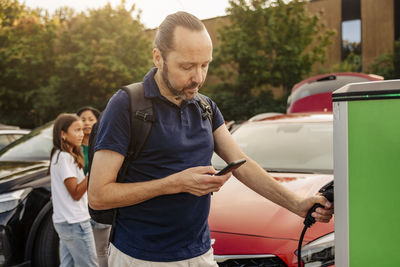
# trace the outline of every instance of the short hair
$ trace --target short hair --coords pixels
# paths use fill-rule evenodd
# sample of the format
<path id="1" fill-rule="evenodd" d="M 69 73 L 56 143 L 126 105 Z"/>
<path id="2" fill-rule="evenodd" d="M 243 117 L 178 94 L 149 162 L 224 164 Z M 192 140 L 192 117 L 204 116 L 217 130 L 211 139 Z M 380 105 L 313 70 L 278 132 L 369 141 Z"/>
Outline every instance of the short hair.
<path id="1" fill-rule="evenodd" d="M 174 31 L 176 27 L 180 26 L 190 30 L 197 31 L 201 31 L 206 29 L 202 21 L 198 19 L 198 18 L 191 14 L 186 12 L 181 11 L 168 15 L 160 25 L 157 31 L 156 36 L 154 40 L 154 48 L 159 49 L 164 59 L 165 59 L 168 53 L 174 49 L 173 39 L 174 35 Z"/>
<path id="2" fill-rule="evenodd" d="M 98 121 L 100 115 L 100 111 L 97 109 L 93 107 L 89 106 L 86 106 L 81 108 L 77 111 L 77 115 L 80 116 L 81 116 L 82 113 L 86 111 L 91 111 Z"/>

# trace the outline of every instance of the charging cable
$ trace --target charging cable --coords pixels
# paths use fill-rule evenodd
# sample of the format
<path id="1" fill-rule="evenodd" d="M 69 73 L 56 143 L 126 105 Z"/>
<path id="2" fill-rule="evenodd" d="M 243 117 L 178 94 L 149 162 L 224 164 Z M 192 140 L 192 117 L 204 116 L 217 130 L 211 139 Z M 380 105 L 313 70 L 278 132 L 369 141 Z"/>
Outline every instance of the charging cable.
<path id="1" fill-rule="evenodd" d="M 314 204 L 314 205 L 308 212 L 306 216 L 304 221 L 304 225 L 305 225 L 303 229 L 299 240 L 297 253 L 298 263 L 298 267 L 301 267 L 302 260 L 301 259 L 301 249 L 304 236 L 308 228 L 312 226 L 315 222 L 315 218 L 310 215 L 319 207 L 324 207 L 320 204 Z M 331 182 L 324 186 L 319 192 L 329 201 L 333 203 L 334 199 L 334 183 L 332 180 Z"/>

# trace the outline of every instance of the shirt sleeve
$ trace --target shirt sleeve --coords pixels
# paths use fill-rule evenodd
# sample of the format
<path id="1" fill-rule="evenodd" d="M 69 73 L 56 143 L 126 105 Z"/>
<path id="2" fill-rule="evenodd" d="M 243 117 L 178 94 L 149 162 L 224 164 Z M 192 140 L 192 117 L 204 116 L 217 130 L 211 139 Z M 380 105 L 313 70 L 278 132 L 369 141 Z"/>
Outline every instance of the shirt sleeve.
<path id="1" fill-rule="evenodd" d="M 95 146 L 93 151 L 104 150 L 111 150 L 126 156 L 129 144 L 131 134 L 130 132 L 129 109 L 129 98 L 126 92 L 120 89 L 109 101 L 109 102 L 101 117 L 97 134 Z"/>
<path id="2" fill-rule="evenodd" d="M 74 159 L 69 153 L 65 152 L 60 152 L 60 153 L 56 162 L 53 166 L 55 172 L 56 172 L 60 175 L 57 177 L 61 177 L 62 182 L 63 182 L 68 178 L 72 178 L 70 177 L 76 178 L 78 179 L 77 175 L 76 170 Z"/>

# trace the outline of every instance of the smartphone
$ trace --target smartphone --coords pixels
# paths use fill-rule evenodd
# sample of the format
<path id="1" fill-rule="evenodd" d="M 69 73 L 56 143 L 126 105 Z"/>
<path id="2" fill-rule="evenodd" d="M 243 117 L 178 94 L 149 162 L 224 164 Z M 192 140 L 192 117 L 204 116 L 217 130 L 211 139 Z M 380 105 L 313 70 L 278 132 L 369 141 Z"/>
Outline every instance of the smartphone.
<path id="1" fill-rule="evenodd" d="M 230 163 L 225 167 L 217 173 L 214 175 L 223 175 L 229 172 L 234 170 L 239 167 L 246 162 L 246 159 L 241 159 Z"/>

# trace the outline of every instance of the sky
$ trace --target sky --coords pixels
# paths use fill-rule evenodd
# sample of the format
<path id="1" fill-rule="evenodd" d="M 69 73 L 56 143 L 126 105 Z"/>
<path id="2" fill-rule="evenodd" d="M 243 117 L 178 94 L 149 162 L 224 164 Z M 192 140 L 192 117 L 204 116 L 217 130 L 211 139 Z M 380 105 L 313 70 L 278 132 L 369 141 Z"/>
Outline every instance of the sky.
<path id="1" fill-rule="evenodd" d="M 126 5 L 129 9 L 133 3 L 136 5 L 136 9 L 142 9 L 141 17 L 141 21 L 145 26 L 145 27 L 150 29 L 158 27 L 159 25 L 167 15 L 179 11 L 186 11 L 196 16 L 200 19 L 204 19 L 226 15 L 225 10 L 229 5 L 227 0 L 126 0 Z M 41 8 L 46 9 L 51 13 L 56 9 L 62 6 L 67 6 L 71 7 L 76 11 L 84 11 L 89 8 L 99 8 L 104 6 L 109 2 L 114 7 L 118 5 L 122 0 L 19 0 L 32 8 L 40 7 Z"/>

